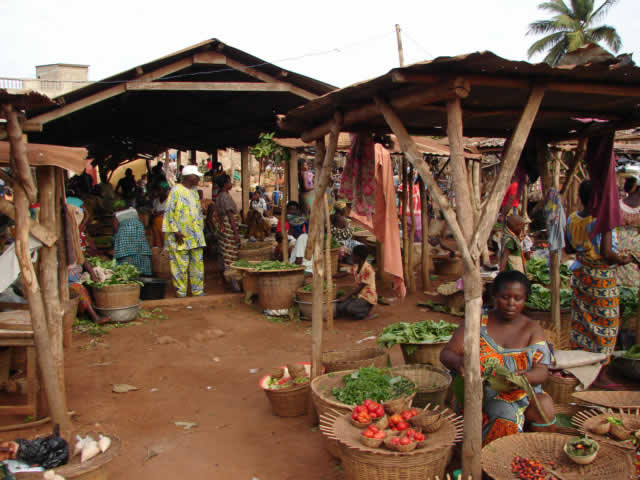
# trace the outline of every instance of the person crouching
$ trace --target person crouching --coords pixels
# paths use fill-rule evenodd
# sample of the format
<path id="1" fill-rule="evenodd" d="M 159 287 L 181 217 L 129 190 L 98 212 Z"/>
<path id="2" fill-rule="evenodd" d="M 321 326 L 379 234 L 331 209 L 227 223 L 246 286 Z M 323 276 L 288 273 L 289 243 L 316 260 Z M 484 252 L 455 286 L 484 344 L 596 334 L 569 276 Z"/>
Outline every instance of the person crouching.
<path id="1" fill-rule="evenodd" d="M 353 274 L 356 285 L 355 289 L 351 292 L 337 299 L 336 306 L 336 312 L 337 316 L 346 316 L 358 320 L 365 319 L 370 313 L 373 306 L 377 304 L 377 295 L 375 279 L 375 272 L 372 266 L 367 262 L 368 250 L 366 246 L 362 245 L 358 245 L 353 248 L 352 254 L 354 262 L 350 271 Z"/>

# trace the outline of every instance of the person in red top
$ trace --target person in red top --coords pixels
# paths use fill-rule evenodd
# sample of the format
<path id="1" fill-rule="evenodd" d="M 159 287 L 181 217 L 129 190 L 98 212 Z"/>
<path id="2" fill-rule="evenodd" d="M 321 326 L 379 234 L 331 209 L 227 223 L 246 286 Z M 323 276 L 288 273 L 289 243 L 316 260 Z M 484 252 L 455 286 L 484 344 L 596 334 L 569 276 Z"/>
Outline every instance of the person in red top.
<path id="1" fill-rule="evenodd" d="M 514 179 L 512 179 L 512 182 L 508 188 L 502 203 L 501 212 L 505 216 L 510 213 L 518 213 L 515 211 L 519 206 L 519 202 L 517 194 L 518 192 L 518 182 Z"/>

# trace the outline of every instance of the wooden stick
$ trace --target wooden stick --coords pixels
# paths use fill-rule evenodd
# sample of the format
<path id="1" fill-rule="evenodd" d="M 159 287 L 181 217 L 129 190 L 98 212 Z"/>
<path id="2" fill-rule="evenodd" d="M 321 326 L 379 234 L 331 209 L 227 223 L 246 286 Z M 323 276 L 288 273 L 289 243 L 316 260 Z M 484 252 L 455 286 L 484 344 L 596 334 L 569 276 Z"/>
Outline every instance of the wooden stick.
<path id="1" fill-rule="evenodd" d="M 429 231 L 429 223 L 428 208 L 427 195 L 422 177 L 419 177 L 420 198 L 421 206 L 422 239 L 422 278 L 423 290 L 431 290 L 430 267 L 430 254 Z"/>
<path id="2" fill-rule="evenodd" d="M 64 359 L 62 340 L 63 336 L 62 322 L 63 314 L 58 288 L 57 244 L 50 247 L 44 245 L 40 250 L 39 275 L 39 282 L 42 287 L 42 295 L 44 302 L 49 335 L 51 343 L 51 350 L 56 366 L 61 393 L 65 396 Z M 52 231 L 57 231 L 55 183 L 55 167 L 38 167 L 37 172 L 39 189 L 40 215 L 44 227 Z"/>
<path id="3" fill-rule="evenodd" d="M 323 306 L 324 294 L 323 290 L 324 276 L 324 265 L 325 261 L 322 250 L 322 243 L 324 227 L 324 208 L 312 210 L 312 220 L 315 224 L 316 235 L 314 239 L 312 264 L 313 268 L 312 321 L 312 354 L 311 377 L 312 379 L 322 374 L 323 327 Z"/>
<path id="4" fill-rule="evenodd" d="M 316 176 L 316 181 L 314 189 L 314 198 L 311 210 L 311 215 L 313 218 L 314 212 L 323 211 L 322 205 L 324 196 L 329 182 L 329 176 L 337 148 L 338 137 L 342 127 L 342 115 L 337 112 L 334 116 L 334 120 L 329 137 L 329 141 L 323 159 L 321 167 Z M 316 243 L 314 241 L 317 236 L 314 227 L 318 222 L 310 221 L 310 229 L 307 247 L 307 258 L 311 257 L 310 252 L 310 247 Z M 316 156 L 316 161 L 319 161 L 320 157 Z"/>
<path id="5" fill-rule="evenodd" d="M 389 126 L 397 138 L 403 151 L 410 161 L 417 169 L 420 175 L 426 183 L 430 193 L 442 211 L 443 214 L 461 251 L 462 259 L 465 264 L 471 269 L 473 268 L 473 262 L 454 212 L 450 205 L 448 200 L 440 188 L 418 150 L 416 145 L 394 110 L 385 102 L 380 97 L 375 97 L 375 101 Z"/>
<path id="6" fill-rule="evenodd" d="M 3 107 L 3 112 L 7 121 L 7 133 L 12 155 L 14 159 L 16 168 L 16 175 L 20 182 L 22 187 L 31 203 L 36 203 L 37 199 L 37 191 L 30 170 L 27 151 L 26 144 L 22 139 L 22 132 L 17 113 L 11 105 L 5 104 Z"/>
<path id="7" fill-rule="evenodd" d="M 402 240 L 402 254 L 404 277 L 405 283 L 408 289 L 410 289 L 409 262 L 409 254 L 408 225 L 406 212 L 407 208 L 407 193 L 408 188 L 407 175 L 408 161 L 405 155 L 402 156 L 402 174 L 401 179 L 402 185 L 401 210 Z"/>
<path id="8" fill-rule="evenodd" d="M 327 308 L 327 327 L 330 331 L 334 329 L 334 324 L 333 305 L 332 301 L 333 297 L 333 284 L 332 269 L 331 246 L 331 228 L 330 213 L 327 195 L 325 192 L 324 199 L 325 218 L 326 222 L 325 226 L 326 232 L 325 257 L 325 273 L 327 288 L 326 294 L 327 300 L 326 308 Z"/>
<path id="9" fill-rule="evenodd" d="M 495 183 L 490 192 L 484 212 L 479 224 L 476 228 L 471 245 L 472 254 L 477 255 L 483 248 L 482 243 L 486 241 L 494 224 L 499 209 L 518 162 L 545 93 L 544 87 L 535 86 L 530 93 L 529 98 L 503 156 L 501 168 Z"/>
<path id="10" fill-rule="evenodd" d="M 571 184 L 577 173 L 579 168 L 583 161 L 586 153 L 586 149 L 588 138 L 581 138 L 578 142 L 577 148 L 574 153 L 573 161 L 570 168 L 561 191 L 560 190 L 560 195 L 563 196 Z"/>
<path id="11" fill-rule="evenodd" d="M 409 280 L 408 287 L 411 293 L 416 293 L 416 286 L 414 266 L 414 255 L 413 253 L 415 240 L 415 236 L 417 228 L 415 217 L 415 207 L 413 198 L 414 180 L 414 169 L 412 165 L 410 169 L 407 195 L 409 199 L 411 227 L 408 237 L 409 248 L 408 251 L 408 263 L 409 267 L 407 272 Z"/>
<path id="12" fill-rule="evenodd" d="M 68 267 L 66 247 L 65 223 L 66 219 L 66 210 L 65 206 L 66 200 L 65 194 L 64 179 L 65 172 L 60 168 L 55 169 L 56 179 L 55 177 L 56 189 L 55 201 L 57 224 L 57 233 L 58 239 L 57 258 L 59 290 L 60 300 L 62 304 L 66 309 L 66 303 L 69 299 Z"/>
<path id="13" fill-rule="evenodd" d="M 38 356 L 38 361 L 53 421 L 59 424 L 62 431 L 67 432 L 71 430 L 71 422 L 67 414 L 66 402 L 58 381 L 58 374 L 52 350 L 45 314 L 44 305 L 38 281 L 33 266 L 29 249 L 29 224 L 26 220 L 29 216 L 29 201 L 23 186 L 19 183 L 14 190 L 16 214 L 16 253 L 23 278 L 23 289 L 29 306 Z M 16 163 L 21 163 L 25 161 L 24 157 L 14 157 Z M 23 142 L 22 136 L 18 134 L 18 143 Z M 8 123 L 14 122 L 10 116 Z M 20 167 L 24 170 L 24 164 Z M 26 171 L 30 173 L 27 167 Z"/>
<path id="14" fill-rule="evenodd" d="M 288 242 L 288 232 L 285 227 L 286 225 L 286 206 L 288 201 L 289 185 L 289 161 L 284 161 L 284 184 L 282 192 L 281 209 L 281 218 L 282 250 L 282 254 L 283 262 L 288 262 L 289 257 Z"/>
<path id="15" fill-rule="evenodd" d="M 49 230 L 33 219 L 29 216 L 27 220 L 28 224 L 29 224 L 30 234 L 47 246 L 51 246 L 55 244 L 57 237 L 55 233 Z M 16 217 L 16 210 L 14 204 L 0 197 L 0 212 L 15 221 Z"/>

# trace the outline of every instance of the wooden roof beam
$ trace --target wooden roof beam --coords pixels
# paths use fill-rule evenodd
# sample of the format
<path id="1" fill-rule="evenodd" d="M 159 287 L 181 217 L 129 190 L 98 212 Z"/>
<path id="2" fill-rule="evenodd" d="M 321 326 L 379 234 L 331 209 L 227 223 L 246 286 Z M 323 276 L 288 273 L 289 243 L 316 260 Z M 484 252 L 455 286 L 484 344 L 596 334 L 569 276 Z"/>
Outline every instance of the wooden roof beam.
<path id="1" fill-rule="evenodd" d="M 640 97 L 640 87 L 619 85 L 604 84 L 581 82 L 570 82 L 549 80 L 545 85 L 546 91 L 569 93 L 601 95 L 609 96 Z M 478 74 L 469 74 L 464 77 L 473 85 L 520 89 L 529 89 L 533 86 L 530 80 L 497 76 Z M 418 83 L 431 84 L 443 79 L 442 75 L 396 71 L 391 74 L 393 83 Z"/>
<path id="2" fill-rule="evenodd" d="M 291 92 L 291 85 L 284 82 L 271 83 L 249 82 L 188 82 L 157 81 L 153 82 L 127 82 L 126 89 L 132 91 L 208 91 L 231 92 Z"/>
<path id="3" fill-rule="evenodd" d="M 389 103 L 391 108 L 395 110 L 401 110 L 414 107 L 448 100 L 452 98 L 465 98 L 469 95 L 470 89 L 470 84 L 465 78 L 459 77 L 449 81 L 443 82 L 420 91 L 393 98 Z M 377 105 L 373 102 L 364 105 L 348 111 L 344 113 L 344 118 L 343 129 L 348 127 L 380 115 Z M 302 133 L 301 138 L 304 142 L 310 142 L 323 136 L 330 132 L 331 126 L 334 120 L 330 120 Z M 286 118 L 283 123 L 285 131 L 286 129 Z"/>

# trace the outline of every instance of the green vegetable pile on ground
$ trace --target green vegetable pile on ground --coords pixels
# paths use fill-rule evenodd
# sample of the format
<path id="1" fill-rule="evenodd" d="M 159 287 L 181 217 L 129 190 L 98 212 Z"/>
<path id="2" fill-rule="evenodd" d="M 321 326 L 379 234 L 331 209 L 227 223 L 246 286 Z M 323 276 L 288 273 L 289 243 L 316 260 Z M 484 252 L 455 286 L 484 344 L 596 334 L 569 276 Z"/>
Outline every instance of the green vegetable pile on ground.
<path id="1" fill-rule="evenodd" d="M 441 343 L 448 342 L 451 338 L 457 327 L 457 325 L 442 320 L 437 322 L 427 320 L 425 321 L 413 323 L 401 322 L 390 325 L 384 328 L 377 340 L 379 344 L 389 348 L 397 344 L 420 344 Z"/>
<path id="2" fill-rule="evenodd" d="M 635 316 L 638 310 L 638 289 L 624 286 L 619 286 L 620 316 L 621 320 L 625 323 Z"/>
<path id="3" fill-rule="evenodd" d="M 345 386 L 333 388 L 332 392 L 336 399 L 346 404 L 351 405 L 362 404 L 366 398 L 377 402 L 381 402 L 404 396 L 411 395 L 415 390 L 415 384 L 406 378 L 401 376 L 391 376 L 390 369 L 381 369 L 374 367 L 363 367 L 357 371 L 347 375 L 343 379 Z"/>
<path id="4" fill-rule="evenodd" d="M 548 285 L 551 279 L 549 267 L 546 259 L 532 258 L 527 261 L 525 269 L 528 277 L 533 283 L 538 283 L 544 285 Z M 569 286 L 569 282 L 571 277 L 571 272 L 567 266 L 563 264 L 560 267 L 561 286 L 565 287 Z"/>
<path id="5" fill-rule="evenodd" d="M 623 354 L 623 357 L 626 358 L 636 360 L 640 360 L 640 345 L 634 345 L 627 351 Z"/>
<path id="6" fill-rule="evenodd" d="M 267 260 L 255 263 L 251 263 L 247 260 L 241 259 L 233 263 L 232 266 L 246 268 L 250 268 L 256 271 L 272 271 L 294 269 L 302 267 L 296 264 L 292 264 L 279 261 Z"/>
<path id="7" fill-rule="evenodd" d="M 531 292 L 525 304 L 527 308 L 543 311 L 551 311 L 551 294 L 549 289 L 539 284 L 531 284 Z M 573 294 L 571 289 L 560 288 L 560 303 L 561 309 L 571 309 L 571 302 Z"/>
<path id="8" fill-rule="evenodd" d="M 137 279 L 140 277 L 140 273 L 135 266 L 127 263 L 117 264 L 116 260 L 105 260 L 98 257 L 89 257 L 88 260 L 93 267 L 99 267 L 113 272 L 112 276 L 108 279 L 102 282 L 95 282 L 89 278 L 85 284 L 99 288 L 110 285 L 119 285 L 135 283 L 142 286 L 142 283 Z"/>

